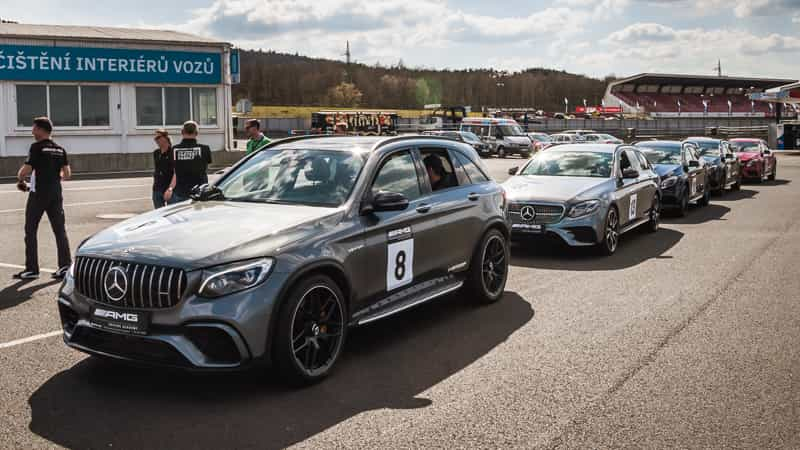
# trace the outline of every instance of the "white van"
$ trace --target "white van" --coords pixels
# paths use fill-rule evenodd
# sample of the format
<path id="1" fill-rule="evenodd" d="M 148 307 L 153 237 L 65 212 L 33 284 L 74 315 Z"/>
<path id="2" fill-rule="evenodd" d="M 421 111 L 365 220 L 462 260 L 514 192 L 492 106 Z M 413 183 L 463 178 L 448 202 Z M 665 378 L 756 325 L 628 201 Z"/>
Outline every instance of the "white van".
<path id="1" fill-rule="evenodd" d="M 516 154 L 524 158 L 528 158 L 532 153 L 532 142 L 518 123 L 512 119 L 492 118 L 464 118 L 461 124 L 460 130 L 471 132 L 479 136 L 482 140 L 490 145 L 494 153 L 499 157 L 504 158 L 509 155 Z"/>

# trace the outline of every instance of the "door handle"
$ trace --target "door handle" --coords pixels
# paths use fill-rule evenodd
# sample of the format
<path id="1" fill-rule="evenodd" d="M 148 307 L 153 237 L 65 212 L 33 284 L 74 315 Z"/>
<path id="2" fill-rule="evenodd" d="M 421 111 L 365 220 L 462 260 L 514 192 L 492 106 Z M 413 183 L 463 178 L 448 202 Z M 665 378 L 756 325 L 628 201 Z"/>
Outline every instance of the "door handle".
<path id="1" fill-rule="evenodd" d="M 466 197 L 471 201 L 477 201 L 480 197 L 480 195 L 476 193 L 471 193 Z"/>
<path id="2" fill-rule="evenodd" d="M 420 213 L 426 213 L 430 211 L 431 207 L 429 204 L 428 204 L 422 203 L 424 204 L 420 204 L 416 209 L 417 212 Z"/>

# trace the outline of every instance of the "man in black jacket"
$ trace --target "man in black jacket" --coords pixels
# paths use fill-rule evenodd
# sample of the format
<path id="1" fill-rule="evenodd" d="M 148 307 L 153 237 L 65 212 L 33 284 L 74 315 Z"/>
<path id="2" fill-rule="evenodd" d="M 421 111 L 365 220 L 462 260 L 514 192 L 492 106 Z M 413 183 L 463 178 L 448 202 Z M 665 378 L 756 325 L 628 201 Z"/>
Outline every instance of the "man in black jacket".
<path id="1" fill-rule="evenodd" d="M 197 143 L 198 125 L 193 121 L 188 121 L 183 124 L 181 132 L 183 141 L 173 147 L 174 173 L 170 186 L 165 193 L 164 197 L 168 204 L 172 204 L 187 200 L 193 187 L 208 183 L 207 170 L 212 160 L 210 146 Z"/>
<path id="2" fill-rule="evenodd" d="M 58 256 L 58 267 L 52 278 L 63 279 L 71 263 L 70 249 L 65 227 L 65 218 L 61 183 L 62 177 L 66 179 L 72 176 L 65 149 L 50 139 L 52 131 L 52 123 L 46 116 L 34 119 L 32 133 L 36 141 L 30 146 L 28 158 L 18 172 L 18 188 L 22 191 L 29 191 L 25 214 L 25 241 L 26 255 L 25 270 L 15 274 L 14 278 L 26 280 L 39 278 L 37 231 L 42 217 L 46 212 L 56 240 Z M 30 186 L 24 181 L 29 175 L 31 179 Z"/>

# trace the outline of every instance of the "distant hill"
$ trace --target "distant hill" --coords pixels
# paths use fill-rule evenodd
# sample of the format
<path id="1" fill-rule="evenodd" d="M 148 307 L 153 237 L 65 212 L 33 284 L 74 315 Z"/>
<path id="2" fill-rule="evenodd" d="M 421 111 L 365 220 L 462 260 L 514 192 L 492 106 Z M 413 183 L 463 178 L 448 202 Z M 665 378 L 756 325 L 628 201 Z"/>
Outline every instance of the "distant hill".
<path id="1" fill-rule="evenodd" d="M 587 99 L 590 105 L 599 103 L 609 79 L 602 80 L 555 70 L 535 68 L 494 78 L 491 71 L 484 69 L 446 70 L 417 69 L 404 67 L 401 62 L 392 67 L 372 66 L 354 63 L 348 67 L 345 62 L 266 51 L 241 51 L 241 83 L 233 88 L 234 100 L 249 98 L 257 105 L 332 106 L 356 106 L 374 108 L 421 108 L 424 104 L 471 105 L 474 111 L 484 107 L 532 107 L 549 111 L 563 111 L 565 96 L 569 99 L 570 109 Z M 355 85 L 349 87 L 341 88 L 341 84 L 349 82 Z"/>

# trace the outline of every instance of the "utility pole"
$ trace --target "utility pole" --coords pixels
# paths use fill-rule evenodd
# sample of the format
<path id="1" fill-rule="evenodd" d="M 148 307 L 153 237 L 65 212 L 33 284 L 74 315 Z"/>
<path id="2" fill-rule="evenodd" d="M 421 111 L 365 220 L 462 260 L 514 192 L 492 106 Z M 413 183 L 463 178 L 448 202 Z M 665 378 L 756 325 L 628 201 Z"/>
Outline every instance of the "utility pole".
<path id="1" fill-rule="evenodd" d="M 346 65 L 344 73 L 344 78 L 345 82 L 351 82 L 350 70 L 351 68 L 351 53 L 350 49 L 349 40 L 346 40 L 346 50 L 343 55 L 346 59 Z"/>
<path id="2" fill-rule="evenodd" d="M 721 60 L 718 59 L 718 63 L 714 69 L 717 71 L 717 75 L 720 77 L 724 76 L 722 75 Z"/>
<path id="3" fill-rule="evenodd" d="M 349 41 L 348 39 L 346 42 L 346 51 L 344 54 L 344 55 L 346 58 L 346 64 L 349 66 L 351 62 L 351 55 Z"/>

